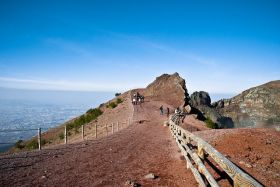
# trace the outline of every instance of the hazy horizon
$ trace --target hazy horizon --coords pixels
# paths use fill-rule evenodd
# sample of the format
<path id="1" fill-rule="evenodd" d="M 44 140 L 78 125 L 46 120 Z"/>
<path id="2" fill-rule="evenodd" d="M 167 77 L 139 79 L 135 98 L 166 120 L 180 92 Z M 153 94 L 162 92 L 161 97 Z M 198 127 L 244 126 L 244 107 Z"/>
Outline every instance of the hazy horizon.
<path id="1" fill-rule="evenodd" d="M 108 92 L 78 91 L 44 90 L 27 90 L 21 89 L 1 88 L 0 86 L 0 100 L 21 101 L 25 101 L 36 102 L 44 104 L 83 104 L 88 105 L 93 107 L 97 107 L 104 102 L 106 102 L 115 97 L 115 92 Z"/>
<path id="2" fill-rule="evenodd" d="M 0 100 L 4 100 L 17 101 L 15 100 L 24 101 L 34 101 L 42 103 L 59 104 L 69 104 L 74 103 L 72 104 L 82 103 L 87 104 L 92 103 L 96 107 L 104 102 L 106 102 L 115 97 L 115 92 L 90 91 L 72 91 L 50 90 L 31 90 L 11 88 L 4 88 L 0 87 Z M 220 93 L 209 93 L 212 102 L 222 99 L 230 98 L 238 94 L 230 93 L 226 94 Z M 193 92 L 187 91 L 191 95 Z M 97 102 L 101 100 L 103 102 Z M 125 90 L 128 91 L 130 90 Z"/>

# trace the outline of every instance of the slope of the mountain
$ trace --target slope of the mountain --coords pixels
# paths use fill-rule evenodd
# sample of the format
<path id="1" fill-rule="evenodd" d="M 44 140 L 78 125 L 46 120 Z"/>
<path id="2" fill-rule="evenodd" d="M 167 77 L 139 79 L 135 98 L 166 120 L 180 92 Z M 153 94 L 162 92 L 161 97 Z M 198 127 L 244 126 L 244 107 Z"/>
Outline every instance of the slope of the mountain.
<path id="1" fill-rule="evenodd" d="M 249 89 L 234 97 L 230 99 L 225 100 L 221 100 L 212 104 L 218 111 L 221 115 L 229 117 L 234 121 L 234 127 L 274 127 L 278 129 L 280 128 L 280 80 L 274 81 L 255 87 Z"/>

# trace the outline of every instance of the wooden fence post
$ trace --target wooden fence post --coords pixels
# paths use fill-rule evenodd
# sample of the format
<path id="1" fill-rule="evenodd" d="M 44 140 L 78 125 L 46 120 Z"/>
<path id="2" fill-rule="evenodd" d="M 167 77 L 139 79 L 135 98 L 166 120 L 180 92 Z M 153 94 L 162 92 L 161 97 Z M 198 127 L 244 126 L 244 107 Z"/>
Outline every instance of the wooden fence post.
<path id="1" fill-rule="evenodd" d="M 108 125 L 106 123 L 106 136 L 108 136 Z"/>
<path id="2" fill-rule="evenodd" d="M 65 134 L 64 140 L 65 138 L 65 144 L 67 144 L 67 125 L 65 125 L 65 129 L 64 136 Z"/>
<path id="3" fill-rule="evenodd" d="M 41 150 L 41 128 L 38 128 L 38 149 Z"/>
<path id="4" fill-rule="evenodd" d="M 119 131 L 119 122 L 117 122 L 117 131 Z"/>
<path id="5" fill-rule="evenodd" d="M 114 123 L 112 123 L 112 134 L 114 134 Z"/>
<path id="6" fill-rule="evenodd" d="M 82 125 L 82 140 L 84 140 L 84 125 Z"/>
<path id="7" fill-rule="evenodd" d="M 97 138 L 97 123 L 95 126 L 95 138 Z"/>
<path id="8" fill-rule="evenodd" d="M 202 160 L 203 162 L 204 160 L 205 154 L 203 148 L 203 147 L 199 142 L 198 145 L 198 149 L 197 153 L 198 155 Z"/>

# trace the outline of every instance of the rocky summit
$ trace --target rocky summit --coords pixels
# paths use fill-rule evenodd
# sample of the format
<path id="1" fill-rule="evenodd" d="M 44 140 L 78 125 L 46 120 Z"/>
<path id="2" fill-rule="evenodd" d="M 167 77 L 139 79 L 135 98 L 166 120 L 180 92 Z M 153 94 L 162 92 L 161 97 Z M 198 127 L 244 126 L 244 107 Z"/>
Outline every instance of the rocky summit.
<path id="1" fill-rule="evenodd" d="M 171 75 L 167 74 L 164 74 L 156 78 L 156 80 L 146 87 L 146 95 L 157 99 L 158 100 L 165 101 L 166 103 L 171 105 L 175 107 L 182 106 L 184 105 L 186 100 L 188 100 L 188 93 L 184 79 L 180 77 L 178 73 L 175 73 Z"/>
<path id="2" fill-rule="evenodd" d="M 198 114 L 200 121 L 209 118 L 221 128 L 255 127 L 274 127 L 280 130 L 280 81 L 273 81 L 257 87 L 251 88 L 230 99 L 223 99 L 211 104 L 211 99 L 208 93 L 204 91 L 196 91 L 189 96 L 185 80 L 180 77 L 178 73 L 170 74 L 165 74 L 161 75 L 145 89 L 145 95 L 159 101 L 163 101 L 168 104 L 174 107 L 185 106 L 190 105 L 192 112 Z"/>
<path id="3" fill-rule="evenodd" d="M 234 121 L 234 127 L 274 127 L 280 130 L 280 80 L 276 81 L 273 81 L 260 86 L 254 87 L 242 92 L 242 93 L 230 99 L 226 99 L 218 101 L 212 104 L 213 106 L 221 115 L 229 117 Z"/>

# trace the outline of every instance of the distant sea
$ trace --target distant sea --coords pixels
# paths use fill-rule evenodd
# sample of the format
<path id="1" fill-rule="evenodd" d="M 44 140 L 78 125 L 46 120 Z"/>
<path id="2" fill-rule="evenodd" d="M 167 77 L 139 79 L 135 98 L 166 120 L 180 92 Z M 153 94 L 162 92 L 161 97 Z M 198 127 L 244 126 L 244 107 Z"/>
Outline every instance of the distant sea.
<path id="1" fill-rule="evenodd" d="M 0 131 L 15 129 L 32 129 L 43 128 L 44 131 L 57 126 L 68 120 L 85 113 L 88 109 L 98 107 L 102 103 L 107 101 L 113 98 L 115 93 L 111 92 L 87 92 L 65 91 L 45 91 L 23 90 L 0 88 Z M 6 150 L 12 146 L 16 141 L 29 139 L 37 134 L 36 129 L 35 131 L 13 132 L 0 132 L 0 152 Z"/>

